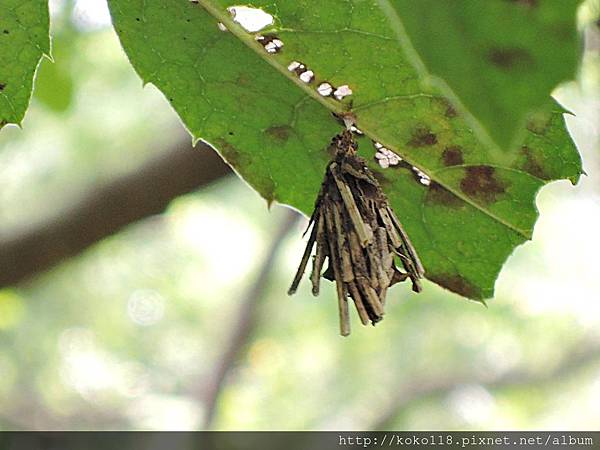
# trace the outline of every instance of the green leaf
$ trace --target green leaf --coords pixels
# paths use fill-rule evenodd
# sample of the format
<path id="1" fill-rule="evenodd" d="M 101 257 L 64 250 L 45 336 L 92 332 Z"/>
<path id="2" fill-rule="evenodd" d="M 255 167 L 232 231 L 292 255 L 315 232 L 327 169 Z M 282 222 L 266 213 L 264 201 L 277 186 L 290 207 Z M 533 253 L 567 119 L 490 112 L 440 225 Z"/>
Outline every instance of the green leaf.
<path id="1" fill-rule="evenodd" d="M 503 150 L 513 149 L 523 138 L 522 131 L 528 115 L 544 107 L 550 94 L 559 83 L 575 77 L 581 51 L 576 26 L 576 12 L 580 0 L 381 0 L 380 4 L 393 23 L 413 62 L 423 73 L 428 72 L 438 78 L 431 81 L 442 86 L 453 98 L 457 97 L 471 115 L 471 124 L 484 137 L 489 137 Z"/>
<path id="2" fill-rule="evenodd" d="M 359 140 L 359 152 L 369 161 L 421 256 L 429 279 L 470 299 L 490 298 L 499 269 L 514 247 L 530 238 L 536 217 L 535 194 L 546 181 L 563 178 L 577 180 L 581 170 L 579 157 L 565 129 L 562 111 L 554 105 L 555 113 L 532 117 L 519 155 L 508 160 L 505 154 L 491 152 L 476 137 L 463 118 L 445 98 L 420 83 L 418 74 L 405 56 L 392 22 L 375 0 L 331 0 L 327 2 L 270 0 L 252 2 L 274 16 L 273 31 L 285 42 L 279 54 L 267 54 L 255 37 L 233 22 L 227 8 L 233 1 L 163 2 L 156 0 L 109 0 L 114 25 L 129 59 L 145 83 L 153 83 L 165 94 L 193 135 L 214 145 L 234 169 L 269 202 L 276 200 L 310 214 L 330 155 L 326 151 L 329 141 L 342 128 L 331 112 L 342 112 L 352 103 L 358 126 L 365 134 Z M 405 163 L 383 170 L 374 161 L 375 140 L 403 157 Z M 342 101 L 320 96 L 315 89 L 324 80 L 335 86 L 349 85 L 354 93 Z M 315 80 L 307 85 L 286 68 L 293 61 L 301 62 L 315 72 Z M 420 183 L 411 166 L 415 166 L 431 178 L 430 187 Z M 231 31 L 219 31 L 219 21 Z"/>
<path id="3" fill-rule="evenodd" d="M 9 123 L 20 124 L 23 118 L 30 101 L 35 72 L 40 60 L 43 55 L 49 55 L 50 47 L 48 2 L 43 0 L 3 0 L 0 15 L 0 128 Z"/>

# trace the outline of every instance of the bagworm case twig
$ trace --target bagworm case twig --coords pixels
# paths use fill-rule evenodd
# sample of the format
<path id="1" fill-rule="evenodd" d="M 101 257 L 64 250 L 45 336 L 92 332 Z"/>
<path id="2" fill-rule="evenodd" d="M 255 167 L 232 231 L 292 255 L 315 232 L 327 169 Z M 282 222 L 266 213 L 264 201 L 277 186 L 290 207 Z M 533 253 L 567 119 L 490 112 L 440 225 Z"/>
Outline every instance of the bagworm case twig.
<path id="1" fill-rule="evenodd" d="M 348 298 L 353 300 L 361 322 L 365 325 L 369 323 L 375 324 L 383 318 L 386 295 L 389 287 L 398 282 L 410 279 L 415 292 L 421 292 L 420 281 L 425 273 L 422 264 L 401 223 L 394 213 L 376 178 L 368 168 L 365 160 L 356 155 L 357 145 L 350 130 L 346 130 L 333 138 L 331 145 L 336 157 L 327 166 L 325 175 L 307 231 L 310 230 L 309 239 L 299 267 L 288 293 L 294 294 L 304 273 L 314 247 L 316 247 L 312 261 L 311 281 L 313 294 L 318 296 L 321 276 L 336 283 L 340 321 L 340 333 L 345 336 L 350 333 Z M 396 267 L 395 256 L 400 261 L 403 271 Z M 322 270 L 327 260 L 329 266 L 322 275 Z"/>

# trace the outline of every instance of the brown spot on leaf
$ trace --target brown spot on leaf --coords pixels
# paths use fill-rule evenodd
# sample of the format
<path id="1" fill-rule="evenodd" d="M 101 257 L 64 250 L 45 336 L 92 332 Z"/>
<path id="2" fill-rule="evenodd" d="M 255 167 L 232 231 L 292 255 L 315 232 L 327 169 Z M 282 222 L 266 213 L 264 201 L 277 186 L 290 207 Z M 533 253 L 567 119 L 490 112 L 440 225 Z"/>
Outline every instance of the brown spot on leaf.
<path id="1" fill-rule="evenodd" d="M 533 133 L 538 135 L 542 135 L 546 133 L 547 128 L 549 124 L 549 121 L 541 118 L 531 118 L 527 123 L 527 130 Z"/>
<path id="2" fill-rule="evenodd" d="M 540 161 L 531 148 L 527 146 L 521 146 L 521 152 L 525 157 L 525 161 L 522 166 L 523 170 L 536 177 L 545 180 L 547 180 L 551 178 L 546 172 L 542 165 Z"/>
<path id="3" fill-rule="evenodd" d="M 536 8 L 534 7 L 538 6 L 538 0 L 506 0 L 512 3 L 531 8 Z"/>
<path id="4" fill-rule="evenodd" d="M 423 126 L 419 126 L 413 131 L 412 138 L 408 143 L 409 146 L 420 148 L 418 147 L 423 147 L 435 145 L 438 142 L 437 137 L 428 127 Z"/>
<path id="5" fill-rule="evenodd" d="M 567 22 L 556 23 L 552 25 L 549 25 L 548 33 L 562 40 L 571 40 L 577 38 L 578 34 L 576 28 L 572 26 L 572 25 L 569 21 L 565 21 Z"/>
<path id="6" fill-rule="evenodd" d="M 275 195 L 275 185 L 273 181 L 269 178 L 264 178 L 260 184 L 255 185 L 256 189 L 260 194 L 267 202 L 269 209 L 275 200 L 276 200 Z"/>
<path id="7" fill-rule="evenodd" d="M 441 110 L 446 118 L 454 118 L 459 115 L 457 110 L 447 97 L 435 97 L 435 102 L 439 104 Z"/>
<path id="8" fill-rule="evenodd" d="M 451 146 L 445 148 L 442 155 L 445 166 L 452 166 L 461 165 L 464 163 L 462 147 L 458 146 Z"/>
<path id="9" fill-rule="evenodd" d="M 434 181 L 432 181 L 428 188 L 425 202 L 433 204 L 446 206 L 450 208 L 458 208 L 464 205 L 464 203 L 461 199 L 438 183 Z"/>
<path id="10" fill-rule="evenodd" d="M 518 68 L 530 68 L 534 62 L 533 58 L 527 50 L 517 47 L 508 47 L 504 48 L 494 48 L 490 49 L 487 56 L 489 61 L 494 65 L 500 69 L 508 71 Z"/>
<path id="11" fill-rule="evenodd" d="M 457 110 L 454 106 L 449 100 L 444 98 L 444 103 L 446 107 L 445 113 L 445 117 L 450 118 L 454 118 L 458 116 L 459 115 Z"/>
<path id="12" fill-rule="evenodd" d="M 460 187 L 465 194 L 470 197 L 486 203 L 492 203 L 496 201 L 498 196 L 506 192 L 506 183 L 496 178 L 496 169 L 489 166 L 479 165 L 481 166 L 473 166 L 466 169 L 465 177 L 461 180 Z"/>
<path id="13" fill-rule="evenodd" d="M 237 84 L 241 86 L 246 86 L 250 85 L 250 81 L 248 77 L 244 74 L 242 74 L 238 76 L 237 80 Z"/>
<path id="14" fill-rule="evenodd" d="M 252 162 L 251 158 L 244 154 L 232 144 L 222 138 L 218 138 L 216 141 L 218 150 L 228 164 L 238 171 L 238 173 L 256 189 L 267 201 L 269 206 L 270 206 L 275 199 L 275 184 L 271 178 L 252 179 L 251 173 L 252 167 Z"/>
<path id="15" fill-rule="evenodd" d="M 271 137 L 279 141 L 287 141 L 294 130 L 288 125 L 280 125 L 276 126 L 272 126 L 264 131 Z"/>
<path id="16" fill-rule="evenodd" d="M 450 118 L 454 118 L 458 116 L 458 114 L 457 110 L 453 106 L 449 104 L 445 112 L 445 117 Z"/>
<path id="17" fill-rule="evenodd" d="M 453 292 L 472 299 L 482 299 L 482 290 L 477 286 L 473 284 L 459 274 L 448 273 L 432 274 L 427 273 L 427 278 L 432 281 Z"/>
<path id="18" fill-rule="evenodd" d="M 233 145 L 224 139 L 220 138 L 217 141 L 219 151 L 228 163 L 235 168 L 239 168 L 240 164 L 244 158 L 240 151 Z"/>
<path id="19" fill-rule="evenodd" d="M 377 180 L 382 188 L 390 187 L 391 183 L 390 181 L 381 171 L 377 170 L 372 171 L 372 172 L 374 176 Z"/>

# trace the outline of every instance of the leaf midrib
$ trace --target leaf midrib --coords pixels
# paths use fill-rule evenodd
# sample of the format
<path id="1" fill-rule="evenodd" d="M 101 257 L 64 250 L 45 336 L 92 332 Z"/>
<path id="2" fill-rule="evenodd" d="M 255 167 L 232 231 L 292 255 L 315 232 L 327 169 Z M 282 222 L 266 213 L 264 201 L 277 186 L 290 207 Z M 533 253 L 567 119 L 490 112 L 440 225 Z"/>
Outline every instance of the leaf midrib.
<path id="1" fill-rule="evenodd" d="M 347 112 L 342 104 L 330 98 L 321 96 L 317 91 L 302 81 L 265 51 L 262 45 L 254 39 L 254 34 L 246 30 L 240 25 L 234 21 L 230 13 L 213 4 L 210 0 L 198 0 L 198 4 L 204 8 L 208 13 L 220 22 L 237 38 L 256 53 L 262 59 L 287 78 L 308 95 L 336 114 Z M 529 240 L 532 236 L 530 232 L 522 230 L 487 210 L 435 177 L 431 171 L 421 166 L 405 156 L 403 152 L 368 129 L 363 128 L 357 123 L 364 134 L 375 142 L 379 142 L 401 156 L 408 163 L 428 175 L 430 179 L 466 203 L 480 211 L 494 220 Z"/>

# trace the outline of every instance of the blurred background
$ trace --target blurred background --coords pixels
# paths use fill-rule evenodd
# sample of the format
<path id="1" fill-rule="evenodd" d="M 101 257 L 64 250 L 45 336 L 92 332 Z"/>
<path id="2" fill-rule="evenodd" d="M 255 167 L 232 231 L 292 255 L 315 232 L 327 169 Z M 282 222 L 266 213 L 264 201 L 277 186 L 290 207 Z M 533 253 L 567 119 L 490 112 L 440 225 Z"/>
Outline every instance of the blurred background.
<path id="1" fill-rule="evenodd" d="M 307 222 L 282 206 L 267 207 L 266 202 L 229 171 L 211 149 L 201 144 L 195 149 L 164 97 L 152 86 L 143 87 L 120 48 L 104 1 L 98 0 L 52 1 L 54 63 L 44 60 L 39 71 L 34 98 L 22 129 L 7 126 L 0 134 L 0 429 L 288 430 L 453 429 L 600 429 L 600 148 L 600 6 L 597 0 L 588 1 L 581 10 L 580 23 L 587 47 L 578 81 L 565 84 L 555 94 L 574 114 L 567 122 L 583 155 L 587 174 L 576 188 L 565 181 L 546 186 L 537 199 L 541 215 L 532 241 L 518 248 L 506 264 L 497 283 L 497 295 L 486 307 L 463 299 L 427 282 L 423 294 L 413 296 L 408 286 L 397 286 L 389 293 L 386 319 L 376 327 L 363 328 L 353 316 L 353 334 L 348 338 L 339 337 L 334 286 L 327 282 L 319 299 L 312 298 L 306 281 L 294 298 L 285 295 L 305 244 L 299 237 Z"/>

